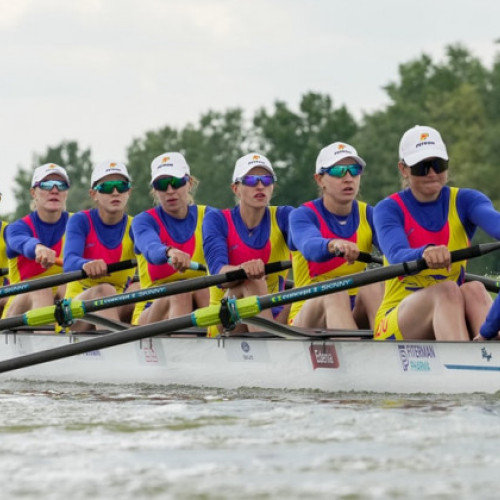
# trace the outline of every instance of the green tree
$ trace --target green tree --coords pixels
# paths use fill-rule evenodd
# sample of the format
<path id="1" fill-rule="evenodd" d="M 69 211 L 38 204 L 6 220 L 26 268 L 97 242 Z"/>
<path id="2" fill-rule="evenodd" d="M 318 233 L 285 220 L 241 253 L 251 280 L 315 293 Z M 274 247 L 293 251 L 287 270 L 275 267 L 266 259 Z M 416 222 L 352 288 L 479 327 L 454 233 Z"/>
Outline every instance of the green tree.
<path id="1" fill-rule="evenodd" d="M 152 160 L 161 153 L 177 151 L 182 153 L 190 166 L 191 172 L 200 182 L 195 195 L 196 203 L 207 204 L 221 208 L 231 206 L 234 202 L 233 195 L 230 189 L 231 177 L 236 159 L 242 155 L 242 145 L 247 140 L 242 109 L 230 109 L 223 113 L 210 111 L 202 115 L 197 125 L 188 125 L 179 131 L 166 127 L 157 131 L 147 132 L 144 138 L 134 140 L 128 151 L 128 166 L 133 179 L 134 188 L 129 205 L 130 213 L 135 214 L 152 206 L 153 202 L 150 192 L 150 165 Z"/>
<path id="2" fill-rule="evenodd" d="M 31 169 L 20 169 L 15 178 L 16 186 L 14 190 L 18 201 L 14 217 L 16 219 L 22 217 L 31 211 L 30 205 L 32 199 L 30 193 L 30 189 L 33 169 L 45 163 L 55 163 L 63 167 L 67 170 L 71 185 L 68 197 L 67 206 L 68 211 L 73 212 L 91 207 L 91 201 L 88 193 L 92 168 L 91 153 L 90 149 L 80 151 L 76 141 L 63 141 L 60 145 L 52 147 L 48 147 L 46 152 L 42 154 L 34 154 Z"/>
<path id="3" fill-rule="evenodd" d="M 309 199 L 317 197 L 317 187 L 313 179 L 317 155 L 322 148 L 336 141 L 342 141 L 350 143 L 357 130 L 357 125 L 354 119 L 344 106 L 334 110 L 333 101 L 329 96 L 311 92 L 302 97 L 298 112 L 294 112 L 282 101 L 275 101 L 273 113 L 269 113 L 264 109 L 258 110 L 254 118 L 254 129 L 253 133 L 258 149 L 269 158 L 276 168 L 279 179 L 274 202 L 280 204 L 298 205 Z"/>

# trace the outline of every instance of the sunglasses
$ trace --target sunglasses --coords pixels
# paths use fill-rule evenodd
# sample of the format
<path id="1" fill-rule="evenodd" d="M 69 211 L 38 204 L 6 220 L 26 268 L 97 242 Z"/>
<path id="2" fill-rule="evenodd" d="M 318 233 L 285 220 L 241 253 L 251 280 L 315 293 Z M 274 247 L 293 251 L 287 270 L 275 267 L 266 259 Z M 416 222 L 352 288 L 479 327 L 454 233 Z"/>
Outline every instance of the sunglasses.
<path id="1" fill-rule="evenodd" d="M 169 186 L 176 190 L 186 185 L 190 178 L 188 175 L 181 178 L 169 176 L 170 177 L 162 177 L 153 181 L 152 184 L 153 188 L 158 191 L 167 191 Z"/>
<path id="2" fill-rule="evenodd" d="M 63 181 L 55 180 L 45 180 L 47 181 L 42 181 L 35 183 L 33 187 L 37 187 L 45 191 L 50 191 L 55 187 L 56 187 L 58 191 L 64 191 L 68 190 L 70 186 L 67 182 Z"/>
<path id="3" fill-rule="evenodd" d="M 429 160 L 424 160 L 415 164 L 415 165 L 409 167 L 412 176 L 426 176 L 429 172 L 432 167 L 436 174 L 442 173 L 448 169 L 448 161 L 440 158 L 437 158 Z"/>
<path id="4" fill-rule="evenodd" d="M 275 175 L 267 174 L 269 175 L 246 175 L 238 179 L 234 182 L 241 182 L 243 185 L 251 187 L 256 187 L 260 181 L 265 187 L 269 186 L 274 183 L 277 179 Z"/>
<path id="5" fill-rule="evenodd" d="M 361 174 L 364 168 L 359 164 L 351 164 L 349 165 L 334 165 L 329 167 L 325 167 L 321 169 L 320 173 L 323 174 L 327 173 L 330 176 L 340 178 L 345 176 L 349 172 L 351 176 L 355 177 Z"/>
<path id="6" fill-rule="evenodd" d="M 93 189 L 103 194 L 112 194 L 115 189 L 116 189 L 118 193 L 125 193 L 131 189 L 131 183 L 127 181 L 119 180 L 113 181 L 107 181 L 97 184 Z"/>

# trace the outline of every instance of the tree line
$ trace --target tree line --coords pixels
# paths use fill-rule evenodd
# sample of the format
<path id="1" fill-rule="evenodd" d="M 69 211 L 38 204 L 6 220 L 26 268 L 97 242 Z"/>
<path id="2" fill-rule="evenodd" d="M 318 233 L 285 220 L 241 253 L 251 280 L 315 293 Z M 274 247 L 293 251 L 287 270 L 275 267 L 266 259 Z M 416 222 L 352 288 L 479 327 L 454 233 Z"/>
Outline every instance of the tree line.
<path id="1" fill-rule="evenodd" d="M 389 105 L 357 120 L 346 106 L 336 107 L 332 96 L 308 91 L 301 97 L 298 110 L 292 110 L 286 102 L 276 100 L 271 110 L 257 109 L 249 121 L 241 108 L 207 112 L 200 117 L 198 122 L 176 129 L 169 126 L 147 132 L 128 146 L 125 161 L 133 178 L 133 190 L 128 209 L 132 215 L 151 207 L 150 184 L 150 163 L 153 158 L 166 151 L 180 151 L 185 155 L 193 174 L 200 182 L 195 197 L 197 202 L 221 208 L 234 206 L 234 197 L 229 187 L 235 160 L 250 151 L 256 150 L 267 156 L 276 168 L 278 180 L 273 203 L 297 206 L 318 195 L 313 178 L 316 157 L 321 148 L 337 140 L 352 144 L 367 163 L 361 186 L 361 198 L 372 205 L 401 187 L 397 168 L 399 140 L 403 132 L 416 124 L 432 126 L 441 132 L 450 156 L 450 185 L 479 189 L 492 199 L 496 207 L 500 206 L 500 53 L 496 54 L 492 67 L 488 68 L 463 45 L 448 45 L 443 62 L 435 61 L 426 54 L 399 66 L 397 82 L 390 82 L 384 89 L 389 99 Z M 7 218 L 12 220 L 23 216 L 30 211 L 29 186 L 33 167 L 48 162 L 54 162 L 66 167 L 72 182 L 71 195 L 68 199 L 68 210 L 76 211 L 91 207 L 88 191 L 93 162 L 91 149 L 81 150 L 76 141 L 65 141 L 40 153 L 35 153 L 32 166 L 18 170 L 15 180 L 16 211 Z M 494 255 L 487 259 L 481 259 L 481 267 L 492 273 L 500 272 Z M 485 235 L 478 234 L 477 241 L 486 240 Z"/>

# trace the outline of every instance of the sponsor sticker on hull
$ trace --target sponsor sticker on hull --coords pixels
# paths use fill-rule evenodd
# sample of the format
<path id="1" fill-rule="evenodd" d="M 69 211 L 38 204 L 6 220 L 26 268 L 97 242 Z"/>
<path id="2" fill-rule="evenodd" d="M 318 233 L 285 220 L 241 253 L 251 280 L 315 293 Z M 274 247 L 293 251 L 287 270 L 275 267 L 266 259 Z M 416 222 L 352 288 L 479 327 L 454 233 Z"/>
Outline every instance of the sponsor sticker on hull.
<path id="1" fill-rule="evenodd" d="M 309 350 L 314 371 L 315 369 L 321 368 L 336 369 L 340 367 L 338 356 L 334 345 L 310 345 Z"/>
<path id="2" fill-rule="evenodd" d="M 435 346 L 427 344 L 398 344 L 397 347 L 400 361 L 403 372 L 410 373 L 429 373 L 438 371 L 441 367 L 441 364 L 437 356 Z"/>

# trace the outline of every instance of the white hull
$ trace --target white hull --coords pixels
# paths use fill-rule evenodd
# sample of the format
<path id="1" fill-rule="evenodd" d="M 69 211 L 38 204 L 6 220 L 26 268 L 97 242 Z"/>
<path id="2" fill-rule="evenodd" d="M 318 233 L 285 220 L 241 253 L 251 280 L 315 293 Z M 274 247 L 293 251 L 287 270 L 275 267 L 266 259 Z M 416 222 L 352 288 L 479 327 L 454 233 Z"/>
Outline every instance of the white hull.
<path id="1" fill-rule="evenodd" d="M 500 390 L 500 343 L 383 342 L 348 340 L 333 341 L 236 338 L 216 339 L 197 337 L 156 337 L 8 372 L 0 375 L 1 380 L 17 379 L 96 383 L 140 383 L 166 385 L 174 384 L 229 389 L 248 387 L 294 389 L 311 389 L 331 392 L 346 391 L 362 391 L 381 393 L 493 393 Z M 20 333 L 4 333 L 0 341 L 0 360 L 8 359 L 84 340 L 90 337 Z"/>

